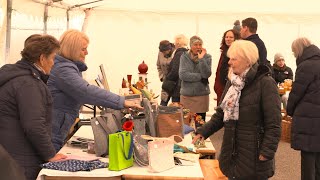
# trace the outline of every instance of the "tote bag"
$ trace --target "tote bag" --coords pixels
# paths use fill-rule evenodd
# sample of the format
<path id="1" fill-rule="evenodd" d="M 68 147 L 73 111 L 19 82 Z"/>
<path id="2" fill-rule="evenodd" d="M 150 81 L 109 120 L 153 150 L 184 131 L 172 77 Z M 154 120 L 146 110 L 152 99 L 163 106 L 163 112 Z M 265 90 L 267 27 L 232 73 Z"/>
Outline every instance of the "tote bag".
<path id="1" fill-rule="evenodd" d="M 108 135 L 116 132 L 120 130 L 121 129 L 121 125 L 119 121 L 118 121 L 113 113 L 106 113 L 102 116 L 95 117 L 90 120 L 91 121 L 91 125 L 93 132 L 95 144 L 94 145 L 94 149 L 97 156 L 101 156 L 103 157 L 107 155 L 108 153 Z"/>
<path id="2" fill-rule="evenodd" d="M 119 171 L 130 167 L 133 166 L 133 137 L 131 133 L 126 131 L 123 131 L 112 134 L 109 134 L 109 170 L 114 171 Z"/>

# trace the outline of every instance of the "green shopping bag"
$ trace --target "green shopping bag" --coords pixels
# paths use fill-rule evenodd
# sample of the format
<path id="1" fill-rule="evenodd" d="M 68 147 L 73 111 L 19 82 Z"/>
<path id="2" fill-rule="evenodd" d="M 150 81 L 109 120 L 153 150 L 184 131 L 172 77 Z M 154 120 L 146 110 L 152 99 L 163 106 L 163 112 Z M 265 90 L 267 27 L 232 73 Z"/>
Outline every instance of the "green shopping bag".
<path id="1" fill-rule="evenodd" d="M 120 131 L 122 132 L 112 133 L 114 134 L 109 134 L 109 170 L 115 171 L 119 171 L 126 168 L 133 166 L 133 138 L 131 133 L 126 131 Z"/>

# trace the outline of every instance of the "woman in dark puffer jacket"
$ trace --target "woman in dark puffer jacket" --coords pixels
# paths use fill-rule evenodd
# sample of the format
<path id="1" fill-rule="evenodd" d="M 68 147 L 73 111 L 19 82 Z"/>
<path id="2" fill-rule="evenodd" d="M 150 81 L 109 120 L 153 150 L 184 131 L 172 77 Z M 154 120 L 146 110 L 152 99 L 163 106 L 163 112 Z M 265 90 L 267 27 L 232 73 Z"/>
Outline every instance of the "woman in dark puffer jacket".
<path id="1" fill-rule="evenodd" d="M 169 96 L 171 96 L 173 105 L 178 106 L 180 105 L 180 95 L 181 81 L 179 77 L 179 70 L 180 62 L 180 58 L 183 53 L 184 52 L 188 51 L 187 47 L 188 41 L 188 39 L 182 34 L 175 36 L 175 47 L 177 48 L 175 51 L 174 56 L 171 62 L 170 63 L 168 70 L 168 73 L 166 77 L 168 80 L 175 81 L 176 83 L 176 85 L 173 91 Z"/>
<path id="2" fill-rule="evenodd" d="M 257 47 L 252 42 L 244 40 L 239 40 L 232 43 L 228 52 L 230 69 L 226 86 L 223 94 L 221 103 L 209 122 L 197 130 L 198 135 L 193 140 L 193 142 L 200 138 L 207 138 L 219 130 L 223 127 L 225 128 L 219 161 L 221 170 L 229 179 L 244 180 L 265 180 L 274 175 L 274 159 L 280 138 L 281 132 L 281 122 L 280 99 L 275 81 L 270 75 L 270 69 L 264 65 L 258 65 L 257 61 L 259 56 Z"/>
<path id="3" fill-rule="evenodd" d="M 301 180 L 320 180 L 320 104 L 320 51 L 318 47 L 313 45 L 307 38 L 303 37 L 295 40 L 292 44 L 292 50 L 296 59 L 297 68 L 295 75 L 295 80 L 293 83 L 291 93 L 290 91 L 287 107 L 287 114 L 293 117 L 291 137 L 291 146 L 293 149 L 301 151 Z"/>
<path id="4" fill-rule="evenodd" d="M 54 58 L 60 47 L 59 43 L 53 36 L 47 35 L 32 35 L 26 40 L 24 49 L 21 51 L 22 59 L 14 64 L 6 64 L 0 68 L 0 143 L 20 167 L 24 173 L 27 180 L 35 180 L 41 168 L 40 164 L 50 161 L 50 162 L 66 158 L 66 156 L 61 154 L 57 154 L 51 141 L 52 109 L 52 97 L 46 84 L 49 74 L 54 63 Z M 2 173 L 0 179 L 5 179 Z"/>

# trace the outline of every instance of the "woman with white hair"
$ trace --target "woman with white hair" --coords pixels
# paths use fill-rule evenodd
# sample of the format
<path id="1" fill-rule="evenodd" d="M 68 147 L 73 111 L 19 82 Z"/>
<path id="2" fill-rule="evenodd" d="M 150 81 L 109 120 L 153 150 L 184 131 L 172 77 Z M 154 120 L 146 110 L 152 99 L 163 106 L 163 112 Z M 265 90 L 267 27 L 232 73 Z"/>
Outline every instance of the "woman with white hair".
<path id="1" fill-rule="evenodd" d="M 320 75 L 320 49 L 309 41 L 311 40 L 304 37 L 300 37 L 293 41 L 292 46 L 292 51 L 296 59 L 297 68 L 295 73 L 295 77 L 289 97 L 287 105 L 287 114 L 293 117 L 292 125 L 291 140 L 291 146 L 293 149 L 301 151 L 301 180 L 319 180 L 320 178 L 320 125 Z"/>
<path id="2" fill-rule="evenodd" d="M 180 59 L 181 55 L 185 52 L 189 50 L 187 49 L 188 41 L 187 37 L 182 34 L 175 36 L 175 45 L 176 49 L 172 61 L 171 61 L 168 69 L 168 73 L 166 77 L 166 80 L 174 81 L 176 85 L 175 86 L 172 92 L 170 92 L 169 96 L 171 97 L 173 105 L 178 106 L 180 105 L 180 95 L 181 81 L 179 77 L 179 73 Z"/>
<path id="3" fill-rule="evenodd" d="M 259 56 L 257 47 L 252 42 L 244 40 L 236 40 L 230 47 L 227 54 L 230 59 L 229 61 L 230 69 L 227 83 L 222 96 L 222 102 L 218 107 L 215 114 L 213 114 L 210 121 L 196 131 L 197 135 L 193 140 L 193 143 L 200 138 L 207 138 L 219 130 L 224 127 L 224 133 L 219 162 L 221 170 L 229 179 L 244 180 L 252 179 L 259 180 L 265 180 L 274 175 L 274 159 L 280 138 L 281 134 L 281 118 L 280 99 L 277 86 L 274 80 L 270 75 L 270 69 L 265 65 L 259 65 L 257 62 Z"/>

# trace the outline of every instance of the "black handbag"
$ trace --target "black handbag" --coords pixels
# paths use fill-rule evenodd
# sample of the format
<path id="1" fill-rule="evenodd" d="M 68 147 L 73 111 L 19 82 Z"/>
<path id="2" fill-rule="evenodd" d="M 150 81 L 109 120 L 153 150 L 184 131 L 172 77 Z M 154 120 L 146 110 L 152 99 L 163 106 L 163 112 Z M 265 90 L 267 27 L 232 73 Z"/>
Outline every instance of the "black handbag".
<path id="1" fill-rule="evenodd" d="M 163 90 L 170 94 L 172 94 L 177 84 L 177 82 L 175 81 L 170 80 L 166 79 L 163 81 L 162 88 Z"/>

